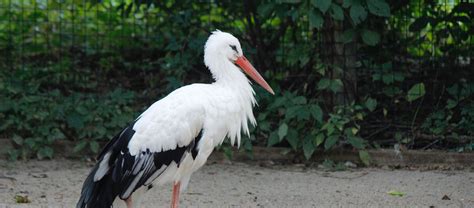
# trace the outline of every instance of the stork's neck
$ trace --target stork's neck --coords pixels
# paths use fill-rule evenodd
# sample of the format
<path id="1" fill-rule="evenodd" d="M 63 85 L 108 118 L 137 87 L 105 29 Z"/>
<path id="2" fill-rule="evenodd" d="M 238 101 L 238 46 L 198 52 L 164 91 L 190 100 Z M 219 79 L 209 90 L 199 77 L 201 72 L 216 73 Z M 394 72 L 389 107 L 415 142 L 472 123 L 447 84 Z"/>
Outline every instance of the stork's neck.
<path id="1" fill-rule="evenodd" d="M 208 66 L 213 76 L 216 85 L 224 86 L 231 89 L 236 91 L 244 96 L 251 96 L 253 97 L 254 93 L 249 81 L 247 78 L 239 68 L 229 60 L 225 58 L 220 59 L 216 59 L 209 63 Z"/>
<path id="2" fill-rule="evenodd" d="M 256 102 L 254 95 L 255 93 L 249 81 L 241 70 L 229 60 L 223 58 L 223 60 L 210 63 L 207 64 L 215 80 L 215 81 L 212 85 L 220 88 L 224 88 L 227 92 L 232 94 L 235 99 L 233 103 L 239 105 L 240 111 L 231 113 L 237 113 L 237 116 L 229 115 L 231 119 L 224 119 L 225 122 L 229 122 L 226 126 L 226 134 L 230 139 L 233 145 L 235 140 L 239 146 L 240 144 L 241 132 L 244 132 L 244 134 L 249 135 L 248 121 L 255 127 L 256 121 L 252 109 Z M 214 144 L 221 144 L 224 138 L 225 137 L 221 137 Z M 221 103 L 227 105 L 229 103 Z"/>

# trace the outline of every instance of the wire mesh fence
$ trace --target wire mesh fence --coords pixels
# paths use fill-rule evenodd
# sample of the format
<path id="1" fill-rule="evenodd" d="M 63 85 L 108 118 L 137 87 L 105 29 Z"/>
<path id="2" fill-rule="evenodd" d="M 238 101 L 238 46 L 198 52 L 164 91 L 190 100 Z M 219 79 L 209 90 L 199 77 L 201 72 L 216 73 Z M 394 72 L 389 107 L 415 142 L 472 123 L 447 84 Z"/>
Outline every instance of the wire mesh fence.
<path id="1" fill-rule="evenodd" d="M 379 36 L 366 28 L 354 28 L 348 21 L 340 22 L 325 19 L 323 27 L 317 30 L 306 24 L 299 23 L 297 19 L 285 25 L 274 18 L 260 22 L 254 17 L 268 13 L 263 6 L 255 9 L 256 14 L 250 18 L 244 12 L 251 9 L 246 3 L 238 4 L 242 12 L 230 13 L 230 2 L 200 1 L 184 4 L 156 1 L 145 1 L 138 5 L 135 1 L 123 0 L 83 1 L 63 0 L 0 0 L 0 67 L 3 73 L 19 71 L 15 76 L 24 76 L 28 79 L 43 79 L 50 82 L 39 87 L 39 91 L 60 90 L 65 97 L 74 91 L 91 92 L 106 92 L 118 86 L 137 92 L 144 102 L 149 102 L 185 83 L 210 79 L 202 62 L 202 48 L 208 34 L 215 29 L 242 31 L 241 38 L 250 54 L 255 57 L 258 68 L 279 79 L 281 88 L 291 91 L 304 92 L 308 98 L 318 98 L 326 111 L 332 111 L 335 106 L 350 105 L 354 102 L 364 102 L 369 97 L 376 110 L 360 123 L 365 126 L 361 133 L 363 137 L 381 144 L 394 144 L 409 136 L 430 140 L 419 144 L 424 148 L 433 141 L 441 141 L 439 135 L 458 137 L 465 136 L 472 142 L 473 126 L 469 122 L 474 120 L 472 99 L 474 92 L 472 73 L 474 45 L 472 23 L 472 1 L 427 1 L 391 2 L 392 15 L 388 18 L 372 18 L 367 25 L 377 29 Z M 278 37 L 275 43 L 270 37 L 267 44 L 252 38 L 256 35 Z M 251 25 L 266 25 L 277 29 L 251 27 Z M 264 34 L 260 29 L 273 32 Z M 272 56 L 276 57 L 274 61 L 267 61 Z M 353 37 L 350 32 L 360 34 Z M 443 119 L 451 121 L 443 123 Z"/>

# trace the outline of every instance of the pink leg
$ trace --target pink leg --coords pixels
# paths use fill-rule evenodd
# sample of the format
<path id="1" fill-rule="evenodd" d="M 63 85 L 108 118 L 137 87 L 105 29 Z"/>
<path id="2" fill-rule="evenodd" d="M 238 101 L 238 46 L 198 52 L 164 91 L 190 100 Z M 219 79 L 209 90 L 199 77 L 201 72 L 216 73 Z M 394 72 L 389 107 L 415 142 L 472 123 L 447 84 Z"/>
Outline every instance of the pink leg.
<path id="1" fill-rule="evenodd" d="M 178 208 L 179 201 L 180 187 L 180 182 L 178 181 L 179 182 L 175 182 L 173 186 L 173 192 L 172 197 L 171 208 Z"/>
<path id="2" fill-rule="evenodd" d="M 132 198 L 130 195 L 130 197 L 125 200 L 125 201 L 127 208 L 132 208 L 133 207 L 132 204 Z"/>

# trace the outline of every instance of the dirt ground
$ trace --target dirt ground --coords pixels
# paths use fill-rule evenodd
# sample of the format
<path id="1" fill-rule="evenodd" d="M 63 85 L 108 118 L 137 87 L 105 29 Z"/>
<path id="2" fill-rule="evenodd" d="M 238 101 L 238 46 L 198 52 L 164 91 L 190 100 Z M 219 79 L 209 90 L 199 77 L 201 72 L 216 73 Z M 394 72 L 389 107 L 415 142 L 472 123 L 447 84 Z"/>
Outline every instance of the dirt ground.
<path id="1" fill-rule="evenodd" d="M 457 171 L 441 171 L 397 170 L 366 168 L 355 169 L 339 172 L 329 172 L 316 168 L 307 168 L 295 165 L 283 166 L 263 166 L 238 163 L 213 163 L 205 166 L 193 175 L 188 188 L 181 196 L 181 207 L 467 207 L 474 207 L 474 174 L 471 170 Z M 0 208 L 15 207 L 74 207 L 79 195 L 82 183 L 90 168 L 90 164 L 85 162 L 66 160 L 55 160 L 53 161 L 37 161 L 9 163 L 0 160 Z M 144 196 L 142 207 L 169 207 L 171 192 L 171 185 L 164 187 L 155 187 Z M 18 204 L 15 199 L 16 195 L 27 196 L 31 203 Z M 402 193 L 405 196 L 395 196 L 387 193 L 392 190 Z"/>

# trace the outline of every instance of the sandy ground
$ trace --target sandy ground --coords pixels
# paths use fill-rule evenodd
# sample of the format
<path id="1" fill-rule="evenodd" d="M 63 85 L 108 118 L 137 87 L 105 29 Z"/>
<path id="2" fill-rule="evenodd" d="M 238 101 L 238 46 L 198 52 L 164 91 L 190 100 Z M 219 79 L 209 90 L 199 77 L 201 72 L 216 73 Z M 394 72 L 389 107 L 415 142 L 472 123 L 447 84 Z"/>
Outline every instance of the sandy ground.
<path id="1" fill-rule="evenodd" d="M 237 163 L 230 164 L 214 163 L 205 166 L 193 176 L 188 188 L 181 196 L 181 207 L 474 207 L 474 174 L 471 170 L 457 171 L 427 171 L 389 170 L 365 168 L 339 172 L 328 172 L 315 168 L 305 168 L 301 166 L 262 166 Z M 9 163 L 0 160 L 0 208 L 13 207 L 74 207 L 80 191 L 83 180 L 89 171 L 90 165 L 84 162 L 65 160 L 55 160 L 53 161 L 37 161 Z M 168 207 L 171 193 L 171 186 L 153 188 L 144 198 L 143 207 Z M 27 195 L 31 202 L 26 204 L 17 204 L 14 197 L 18 195 Z M 401 197 L 388 194 L 392 189 L 406 194 Z"/>

